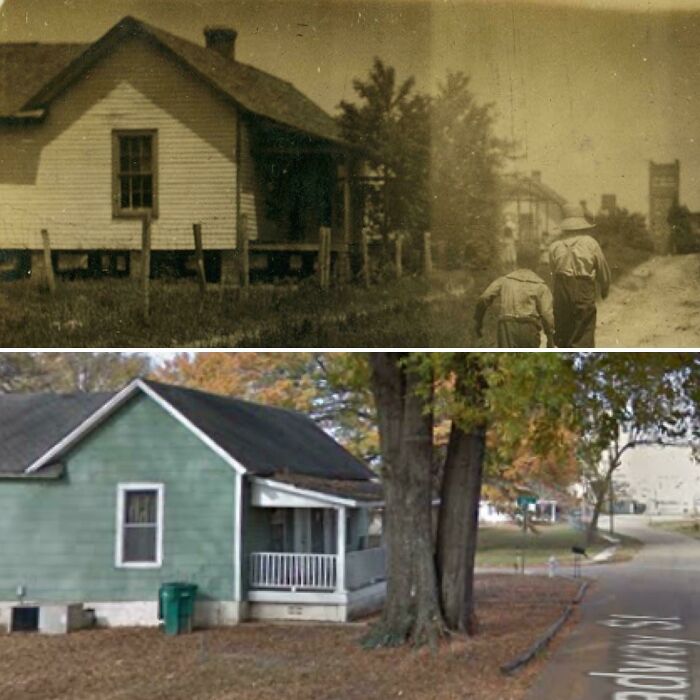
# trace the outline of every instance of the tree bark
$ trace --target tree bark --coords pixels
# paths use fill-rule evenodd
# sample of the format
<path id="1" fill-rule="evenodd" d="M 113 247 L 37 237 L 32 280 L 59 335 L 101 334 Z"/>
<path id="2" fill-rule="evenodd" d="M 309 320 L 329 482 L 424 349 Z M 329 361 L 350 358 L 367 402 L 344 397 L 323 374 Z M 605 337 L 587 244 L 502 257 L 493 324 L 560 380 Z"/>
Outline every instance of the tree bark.
<path id="1" fill-rule="evenodd" d="M 437 549 L 437 567 L 439 576 L 442 608 L 446 624 L 449 629 L 470 634 L 476 633 L 477 627 L 473 598 L 475 557 L 477 544 L 479 507 L 485 452 L 486 424 L 482 421 L 478 421 L 468 432 L 456 423 L 452 425 L 444 468 L 438 526 Z M 458 379 L 455 390 L 461 394 L 463 399 L 477 409 L 483 408 L 486 385 L 478 361 L 469 359 L 464 370 L 471 375 L 466 387 L 462 379 Z"/>
<path id="2" fill-rule="evenodd" d="M 599 517 L 609 489 L 609 484 L 612 477 L 612 468 L 606 474 L 604 479 L 594 491 L 595 500 L 593 506 L 593 512 L 586 531 L 586 540 L 587 546 L 591 544 L 597 532 Z"/>
<path id="3" fill-rule="evenodd" d="M 432 414 L 427 408 L 431 402 L 417 394 L 421 379 L 404 365 L 407 353 L 371 353 L 372 385 L 377 411 L 385 492 L 385 537 L 388 569 L 387 596 L 381 620 L 365 639 L 365 646 L 395 646 L 410 641 L 416 644 L 435 643 L 445 629 L 440 609 L 434 558 L 431 511 Z"/>

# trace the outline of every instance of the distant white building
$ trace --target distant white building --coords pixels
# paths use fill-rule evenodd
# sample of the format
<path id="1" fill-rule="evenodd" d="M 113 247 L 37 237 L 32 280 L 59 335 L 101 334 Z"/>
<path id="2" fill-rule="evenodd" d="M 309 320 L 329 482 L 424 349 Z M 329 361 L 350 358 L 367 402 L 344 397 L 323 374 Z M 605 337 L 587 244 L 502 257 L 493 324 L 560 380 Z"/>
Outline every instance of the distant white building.
<path id="1" fill-rule="evenodd" d="M 497 523 L 508 522 L 513 519 L 511 515 L 501 510 L 493 503 L 489 501 L 481 500 L 479 506 L 479 521 L 482 523 Z"/>
<path id="2" fill-rule="evenodd" d="M 618 487 L 618 497 L 622 499 L 628 498 L 646 506 L 646 513 L 654 515 L 700 515 L 700 466 L 693 456 L 692 449 L 687 446 L 640 446 L 629 450 L 624 454 L 622 464 L 616 473 L 615 482 Z"/>

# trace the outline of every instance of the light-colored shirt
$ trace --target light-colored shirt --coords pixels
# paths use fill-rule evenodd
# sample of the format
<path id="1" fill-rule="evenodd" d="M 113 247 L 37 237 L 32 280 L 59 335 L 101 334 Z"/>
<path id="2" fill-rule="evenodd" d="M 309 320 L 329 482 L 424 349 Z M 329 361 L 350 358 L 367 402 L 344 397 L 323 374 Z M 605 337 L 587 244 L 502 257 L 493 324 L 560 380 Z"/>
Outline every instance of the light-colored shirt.
<path id="1" fill-rule="evenodd" d="M 496 297 L 500 297 L 500 318 L 530 318 L 542 324 L 547 333 L 553 329 L 554 324 L 551 292 L 542 279 L 535 273 L 529 269 L 521 268 L 495 280 L 482 294 L 479 301 L 482 307 L 487 306 L 493 302 Z"/>
<path id="2" fill-rule="evenodd" d="M 610 271 L 601 248 L 597 241 L 589 235 L 573 235 L 561 238 L 553 242 L 549 248 L 549 260 L 552 274 L 559 274 L 567 276 L 579 276 L 598 279 L 603 295 L 607 294 L 610 282 Z"/>

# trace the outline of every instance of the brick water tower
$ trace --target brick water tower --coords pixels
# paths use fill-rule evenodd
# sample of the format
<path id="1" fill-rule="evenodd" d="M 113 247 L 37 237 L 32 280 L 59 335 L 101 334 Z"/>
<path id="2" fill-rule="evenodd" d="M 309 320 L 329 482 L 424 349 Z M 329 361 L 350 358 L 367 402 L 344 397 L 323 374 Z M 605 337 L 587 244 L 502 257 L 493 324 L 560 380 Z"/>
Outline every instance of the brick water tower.
<path id="1" fill-rule="evenodd" d="M 649 177 L 649 228 L 656 252 L 664 254 L 669 252 L 670 227 L 667 220 L 669 211 L 673 205 L 679 202 L 680 170 L 679 159 L 672 163 L 657 164 L 650 160 Z"/>

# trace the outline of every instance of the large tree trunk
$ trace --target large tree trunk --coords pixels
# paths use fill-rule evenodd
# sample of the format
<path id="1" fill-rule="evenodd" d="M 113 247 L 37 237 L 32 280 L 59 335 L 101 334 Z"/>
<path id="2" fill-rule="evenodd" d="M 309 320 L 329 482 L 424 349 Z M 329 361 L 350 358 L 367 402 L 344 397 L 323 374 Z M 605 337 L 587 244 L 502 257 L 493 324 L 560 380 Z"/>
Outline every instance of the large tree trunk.
<path id="1" fill-rule="evenodd" d="M 437 561 L 440 583 L 443 614 L 448 628 L 473 635 L 476 631 L 476 619 L 474 613 L 473 590 L 474 567 L 478 530 L 478 520 L 485 445 L 485 431 L 480 429 L 467 433 L 453 425 L 448 446 L 442 488 L 438 528 Z"/>
<path id="2" fill-rule="evenodd" d="M 410 640 L 417 644 L 434 643 L 445 629 L 440 609 L 433 552 L 431 508 L 432 414 L 425 409 L 431 402 L 417 394 L 420 378 L 401 363 L 406 357 L 405 353 L 371 353 L 372 384 L 377 410 L 385 491 L 385 536 L 388 572 L 387 598 L 381 620 L 364 641 L 367 646 L 385 646 L 401 644 Z"/>
<path id="3" fill-rule="evenodd" d="M 444 468 L 438 526 L 437 553 L 437 566 L 439 574 L 442 608 L 446 624 L 452 630 L 474 634 L 477 627 L 473 601 L 475 556 L 477 544 L 479 507 L 485 452 L 486 425 L 481 420 L 467 431 L 453 421 Z M 455 390 L 474 408 L 483 408 L 486 385 L 478 359 L 467 358 L 463 376 L 458 378 Z"/>
<path id="4" fill-rule="evenodd" d="M 598 487 L 593 489 L 595 499 L 591 519 L 588 524 L 586 531 L 586 541 L 587 545 L 591 545 L 598 529 L 598 521 L 607 495 L 609 491 L 609 485 L 612 478 L 612 470 L 610 470 Z"/>

